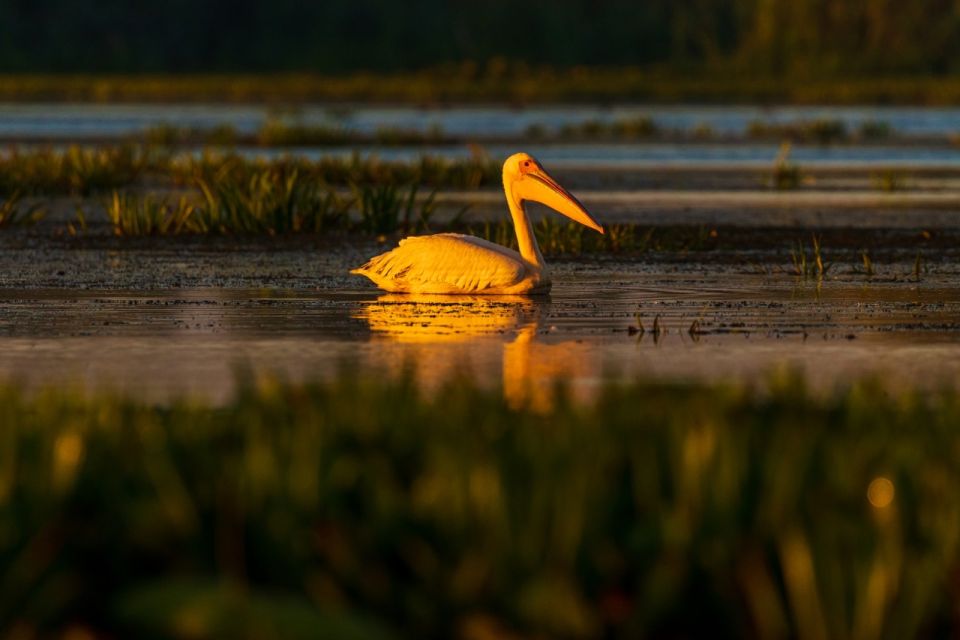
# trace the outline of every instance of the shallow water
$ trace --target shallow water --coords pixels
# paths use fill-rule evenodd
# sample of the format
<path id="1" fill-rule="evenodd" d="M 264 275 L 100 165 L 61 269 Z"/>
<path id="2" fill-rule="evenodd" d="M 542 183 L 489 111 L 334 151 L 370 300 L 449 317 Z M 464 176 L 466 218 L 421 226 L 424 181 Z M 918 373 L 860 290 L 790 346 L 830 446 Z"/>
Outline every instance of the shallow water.
<path id="1" fill-rule="evenodd" d="M 769 169 L 781 149 L 779 145 L 766 143 L 714 144 L 549 144 L 524 143 L 524 149 L 551 166 L 632 168 L 657 167 L 729 167 Z M 789 158 L 805 167 L 877 167 L 881 166 L 914 167 L 960 167 L 960 148 L 909 146 L 807 146 L 795 145 Z M 237 149 L 240 154 L 255 157 L 275 157 L 285 155 L 295 155 L 313 159 L 325 157 L 375 157 L 392 161 L 414 161 L 424 155 L 454 159 L 471 157 L 476 151 L 468 146 L 370 146 L 361 148 L 324 147 L 280 148 L 266 149 L 257 147 Z M 505 158 L 516 151 L 516 145 L 490 144 L 482 148 L 492 158 Z"/>
<path id="2" fill-rule="evenodd" d="M 120 388 L 157 401 L 184 394 L 222 401 L 230 397 L 237 368 L 276 372 L 293 379 L 330 376 L 340 367 L 389 372 L 410 368 L 431 388 L 460 372 L 502 389 L 510 400 L 546 406 L 555 383 L 565 381 L 580 398 L 589 398 L 602 381 L 641 375 L 671 380 L 743 380 L 763 383 L 772 371 L 788 368 L 804 372 L 812 388 L 827 390 L 872 373 L 893 384 L 901 382 L 935 387 L 960 381 L 960 287 L 944 283 L 806 283 L 788 278 L 745 275 L 719 278 L 626 273 L 593 269 L 586 273 L 564 275 L 548 299 L 388 295 L 363 288 L 336 290 L 201 289 L 151 292 L 44 290 L 3 290 L 0 295 L 0 376 L 19 379 L 29 386 L 83 382 L 88 387 Z M 634 332 L 639 319 L 646 333 Z M 689 332 L 695 319 L 700 331 Z"/>
<path id="3" fill-rule="evenodd" d="M 648 116 L 666 130 L 689 131 L 705 125 L 718 134 L 743 134 L 752 121 L 779 122 L 820 119 L 837 119 L 853 131 L 865 122 L 883 122 L 899 133 L 909 135 L 944 135 L 960 132 L 960 107 L 917 107 L 831 106 L 665 105 L 622 107 L 593 107 L 585 105 L 518 108 L 489 106 L 438 108 L 310 105 L 278 110 L 270 106 L 206 104 L 126 104 L 0 103 L 0 135 L 32 135 L 96 137 L 129 135 L 161 122 L 186 127 L 209 128 L 222 124 L 231 124 L 241 133 L 253 133 L 272 115 L 308 123 L 340 126 L 360 132 L 372 132 L 384 127 L 425 132 L 436 127 L 451 135 L 511 136 L 522 134 L 534 123 L 556 128 L 589 120 L 604 122 Z"/>
<path id="4" fill-rule="evenodd" d="M 718 135 L 742 135 L 752 121 L 785 122 L 823 118 L 842 120 L 852 132 L 868 120 L 887 123 L 898 135 L 945 136 L 960 132 L 960 108 L 894 107 L 816 107 L 695 106 L 681 105 L 606 108 L 583 106 L 563 106 L 516 109 L 504 107 L 470 107 L 430 108 L 347 106 L 305 106 L 279 112 L 264 106 L 210 105 L 176 105 L 0 104 L 0 137 L 20 137 L 78 141 L 110 139 L 133 135 L 160 123 L 207 130 L 222 124 L 232 124 L 240 134 L 253 134 L 274 114 L 291 121 L 332 126 L 368 134 L 384 128 L 420 131 L 438 130 L 464 139 L 522 135 L 532 124 L 541 124 L 552 130 L 587 120 L 606 122 L 647 115 L 664 128 L 687 134 L 705 125 Z M 769 166 L 778 153 L 779 145 L 766 143 L 706 144 L 526 144 L 527 149 L 545 162 L 583 166 Z M 916 145 L 844 145 L 840 146 L 796 145 L 790 158 L 806 166 L 895 165 L 907 167 L 960 166 L 960 148 Z M 364 147 L 359 153 L 394 160 L 416 159 L 425 153 L 448 158 L 466 157 L 475 152 L 463 144 L 454 146 Z M 310 157 L 351 155 L 354 149 L 317 147 L 289 149 L 240 149 L 246 155 L 266 156 L 293 153 Z M 490 144 L 484 148 L 492 157 L 504 157 L 517 150 L 515 144 Z"/>

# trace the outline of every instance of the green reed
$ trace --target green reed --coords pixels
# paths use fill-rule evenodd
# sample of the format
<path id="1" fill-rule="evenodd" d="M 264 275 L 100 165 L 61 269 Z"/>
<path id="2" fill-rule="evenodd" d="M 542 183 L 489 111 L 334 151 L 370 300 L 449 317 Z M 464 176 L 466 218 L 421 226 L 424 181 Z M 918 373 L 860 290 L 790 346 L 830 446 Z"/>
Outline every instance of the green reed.
<path id="1" fill-rule="evenodd" d="M 304 176 L 331 185 L 348 186 L 352 184 L 392 184 L 400 187 L 425 186 L 434 188 L 471 189 L 500 184 L 500 165 L 481 153 L 461 160 L 424 156 L 412 161 L 388 161 L 356 155 L 309 160 L 290 155 L 272 159 L 246 158 L 234 152 L 206 149 L 198 155 L 177 153 L 162 143 L 148 145 L 128 145 L 97 147 L 72 146 L 65 149 L 44 148 L 27 150 L 16 148 L 0 154 L 0 194 L 18 192 L 25 195 L 88 194 L 108 193 L 117 189 L 137 187 L 193 186 L 199 181 L 229 181 L 244 185 L 255 175 L 267 171 L 286 176 L 293 170 Z"/>
<path id="2" fill-rule="evenodd" d="M 761 635 L 842 637 L 948 635 L 957 630 L 950 583 L 960 568 L 960 473 L 955 459 L 960 443 L 960 398 L 955 391 L 929 394 L 859 382 L 836 394 L 810 394 L 796 376 L 774 377 L 760 390 L 732 385 L 677 385 L 648 381 L 602 386 L 594 404 L 579 405 L 560 387 L 551 408 L 530 409 L 506 402 L 500 392 L 459 377 L 429 395 L 414 379 L 344 373 L 325 383 L 290 384 L 267 378 L 243 381 L 235 398 L 216 408 L 196 400 L 163 406 L 109 393 L 90 396 L 63 387 L 27 394 L 12 386 L 0 387 L 3 436 L 0 464 L 0 634 L 59 636 L 81 629 L 92 637 L 456 637 L 471 631 L 518 637 L 737 637 Z"/>
<path id="3" fill-rule="evenodd" d="M 105 201 L 103 210 L 115 236 L 135 236 L 174 235 L 192 231 L 195 227 L 195 214 L 198 208 L 185 197 L 173 202 L 152 194 L 136 196 L 115 191 L 110 198 Z M 86 213 L 81 213 L 79 219 L 81 229 L 86 226 Z"/>
<path id="4" fill-rule="evenodd" d="M 31 226 L 35 224 L 45 217 L 46 211 L 40 204 L 36 203 L 25 205 L 22 202 L 22 198 L 19 192 L 15 191 L 3 201 L 0 201 L 0 229 Z"/>

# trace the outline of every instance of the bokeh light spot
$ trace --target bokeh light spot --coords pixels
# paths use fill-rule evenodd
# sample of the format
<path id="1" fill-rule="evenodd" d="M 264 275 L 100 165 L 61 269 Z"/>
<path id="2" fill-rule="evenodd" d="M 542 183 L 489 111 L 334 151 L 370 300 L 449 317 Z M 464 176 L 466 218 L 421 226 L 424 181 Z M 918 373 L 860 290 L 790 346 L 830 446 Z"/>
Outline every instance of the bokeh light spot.
<path id="1" fill-rule="evenodd" d="M 867 491 L 867 498 L 871 505 L 877 508 L 887 508 L 892 502 L 895 495 L 895 488 L 893 482 L 887 478 L 883 477 L 877 477 L 870 482 Z"/>

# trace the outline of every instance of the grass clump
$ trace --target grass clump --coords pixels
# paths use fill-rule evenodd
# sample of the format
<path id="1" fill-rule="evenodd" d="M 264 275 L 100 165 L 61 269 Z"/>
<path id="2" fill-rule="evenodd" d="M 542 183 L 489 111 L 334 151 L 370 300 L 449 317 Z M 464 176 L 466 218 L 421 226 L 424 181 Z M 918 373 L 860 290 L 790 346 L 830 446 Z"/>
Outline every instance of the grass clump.
<path id="1" fill-rule="evenodd" d="M 580 406 L 564 394 L 540 411 L 510 405 L 500 394 L 461 377 L 428 396 L 414 380 L 342 374 L 328 383 L 287 384 L 269 378 L 243 384 L 234 399 L 217 408 L 198 402 L 160 406 L 114 395 L 87 397 L 58 388 L 31 395 L 0 386 L 4 420 L 0 555 L 11 582 L 0 617 L 3 636 L 39 629 L 53 638 L 79 627 L 95 637 L 179 636 L 189 620 L 189 637 L 452 637 L 477 626 L 510 637 L 752 637 L 761 627 L 799 638 L 814 624 L 827 636 L 854 637 L 866 619 L 898 638 L 956 631 L 954 599 L 943 591 L 960 569 L 957 540 L 960 430 L 960 398 L 954 391 L 929 396 L 862 383 L 831 396 L 809 394 L 795 376 L 776 378 L 762 391 L 723 385 L 672 385 L 643 381 L 601 388 L 595 404 Z"/>
<path id="2" fill-rule="evenodd" d="M 18 192 L 31 195 L 44 195 L 56 193 L 87 195 L 128 186 L 137 182 L 158 158 L 145 149 L 125 145 L 113 147 L 89 148 L 71 146 L 63 150 L 45 149 L 25 151 L 15 148 L 5 154 L 0 154 L 0 192 Z"/>
<path id="3" fill-rule="evenodd" d="M 819 235 L 813 234 L 811 238 L 811 249 L 809 255 L 805 246 L 801 241 L 797 241 L 795 249 L 790 252 L 794 275 L 803 278 L 814 278 L 821 279 L 826 276 L 832 264 L 823 260 L 821 241 Z M 863 264 L 868 264 L 868 258 Z"/>
<path id="4" fill-rule="evenodd" d="M 866 120 L 859 125 L 858 130 L 858 135 L 860 139 L 869 141 L 874 140 L 884 140 L 890 137 L 895 132 L 888 122 L 875 120 Z"/>
<path id="5" fill-rule="evenodd" d="M 434 191 L 422 203 L 417 203 L 417 186 L 411 186 L 405 196 L 400 189 L 394 185 L 356 186 L 353 189 L 358 206 L 360 218 L 358 229 L 373 234 L 387 234 L 396 232 L 413 233 L 429 230 L 430 220 L 436 208 Z"/>
<path id="6" fill-rule="evenodd" d="M 136 196 L 115 191 L 104 205 L 104 212 L 115 236 L 143 236 L 174 235 L 190 231 L 194 228 L 196 207 L 184 197 L 173 203 L 152 194 Z M 81 213 L 79 219 L 81 228 L 85 227 L 86 214 Z"/>
<path id="7" fill-rule="evenodd" d="M 659 127 L 651 117 L 642 115 L 636 117 L 616 119 L 611 121 L 596 120 L 592 119 L 563 125 L 557 133 L 557 138 L 565 140 L 573 139 L 604 140 L 633 140 L 649 138 L 659 133 Z M 541 129 L 528 129 L 528 133 L 542 133 Z"/>
<path id="8" fill-rule="evenodd" d="M 325 125 L 290 124 L 278 119 L 268 119 L 256 135 L 257 143 L 264 146 L 338 146 L 352 143 L 356 141 L 349 130 L 338 127 L 333 127 Z"/>
<path id="9" fill-rule="evenodd" d="M 810 120 L 804 120 L 784 123 L 755 120 L 748 123 L 747 132 L 748 137 L 758 139 L 765 139 L 788 140 L 794 142 L 800 142 L 824 144 L 830 144 L 844 141 L 848 138 L 849 134 L 846 124 L 842 120 L 825 118 Z"/>
<path id="10" fill-rule="evenodd" d="M 235 126 L 227 123 L 220 124 L 210 128 L 202 128 L 182 127 L 168 123 L 159 123 L 147 128 L 143 134 L 143 140 L 148 145 L 156 145 L 166 147 L 173 147 L 194 144 L 205 144 L 227 146 L 235 145 L 242 139 Z"/>
<path id="11" fill-rule="evenodd" d="M 35 224 L 45 217 L 46 213 L 42 206 L 36 203 L 29 205 L 23 205 L 20 192 L 14 192 L 0 203 L 0 229 L 31 226 Z"/>
<path id="12" fill-rule="evenodd" d="M 500 184 L 501 166 L 480 152 L 463 159 L 446 159 L 425 155 L 413 161 L 385 161 L 375 157 L 363 157 L 355 154 L 347 157 L 327 157 L 316 160 L 287 156 L 271 159 L 246 158 L 232 151 L 205 150 L 199 155 L 174 153 L 164 144 L 141 146 L 128 145 L 96 147 L 71 146 L 65 149 L 48 148 L 28 150 L 15 148 L 0 156 L 0 193 L 20 192 L 25 195 L 71 194 L 76 195 L 100 194 L 137 186 L 193 186 L 199 181 L 229 180 L 244 185 L 255 175 L 266 171 L 285 176 L 296 170 L 301 175 L 330 185 L 347 186 L 354 184 L 393 184 L 405 187 L 417 185 L 439 188 L 470 189 Z"/>
<path id="13" fill-rule="evenodd" d="M 335 192 L 315 180 L 305 179 L 295 170 L 288 174 L 266 171 L 251 175 L 246 182 L 232 181 L 200 181 L 199 185 L 203 195 L 203 205 L 198 208 L 191 230 L 198 233 L 212 233 L 265 234 L 318 233 L 343 227 L 350 204 Z"/>
<path id="14" fill-rule="evenodd" d="M 904 172 L 893 169 L 884 169 L 871 175 L 872 181 L 874 185 L 878 190 L 890 193 L 900 191 L 906 188 L 907 184 L 907 177 Z"/>
<path id="15" fill-rule="evenodd" d="M 198 187 L 202 195 L 198 198 L 182 197 L 175 201 L 153 194 L 115 193 L 104 203 L 103 210 L 114 234 L 118 236 L 134 236 L 200 234 L 250 234 L 275 235 L 330 232 L 346 228 L 351 200 L 340 196 L 337 191 L 312 180 L 305 179 L 295 171 L 285 175 L 266 171 L 251 175 L 246 182 L 228 181 L 199 181 Z M 81 228 L 85 228 L 89 213 L 81 211 L 78 219 Z"/>
<path id="16" fill-rule="evenodd" d="M 542 252 L 548 256 L 577 256 L 587 254 L 640 254 L 653 251 L 681 253 L 712 250 L 719 244 L 716 230 L 704 227 L 669 229 L 627 223 L 606 225 L 603 236 L 575 222 L 560 220 L 552 216 L 544 216 L 534 226 L 534 232 Z M 507 220 L 499 220 L 495 222 L 486 222 L 482 225 L 467 225 L 466 232 L 484 239 L 513 249 L 517 248 L 515 231 L 511 222 Z"/>
<path id="17" fill-rule="evenodd" d="M 780 147 L 771 172 L 771 182 L 774 189 L 781 190 L 791 190 L 799 187 L 802 179 L 802 174 L 799 166 L 789 160 L 792 147 L 791 142 L 783 142 Z"/>

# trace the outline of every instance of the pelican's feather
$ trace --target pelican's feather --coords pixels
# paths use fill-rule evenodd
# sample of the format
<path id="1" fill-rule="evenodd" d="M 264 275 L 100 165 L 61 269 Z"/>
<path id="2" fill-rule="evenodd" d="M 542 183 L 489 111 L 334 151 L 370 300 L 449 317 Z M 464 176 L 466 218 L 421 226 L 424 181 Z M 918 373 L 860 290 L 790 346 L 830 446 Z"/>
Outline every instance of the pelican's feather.
<path id="1" fill-rule="evenodd" d="M 380 287 L 388 291 L 418 293 L 496 293 L 503 294 L 527 292 L 547 284 L 541 281 L 539 271 L 526 263 L 517 252 L 479 238 L 460 234 L 446 233 L 436 235 L 410 237 L 402 240 L 397 248 L 375 257 L 352 272 L 369 278 Z"/>

